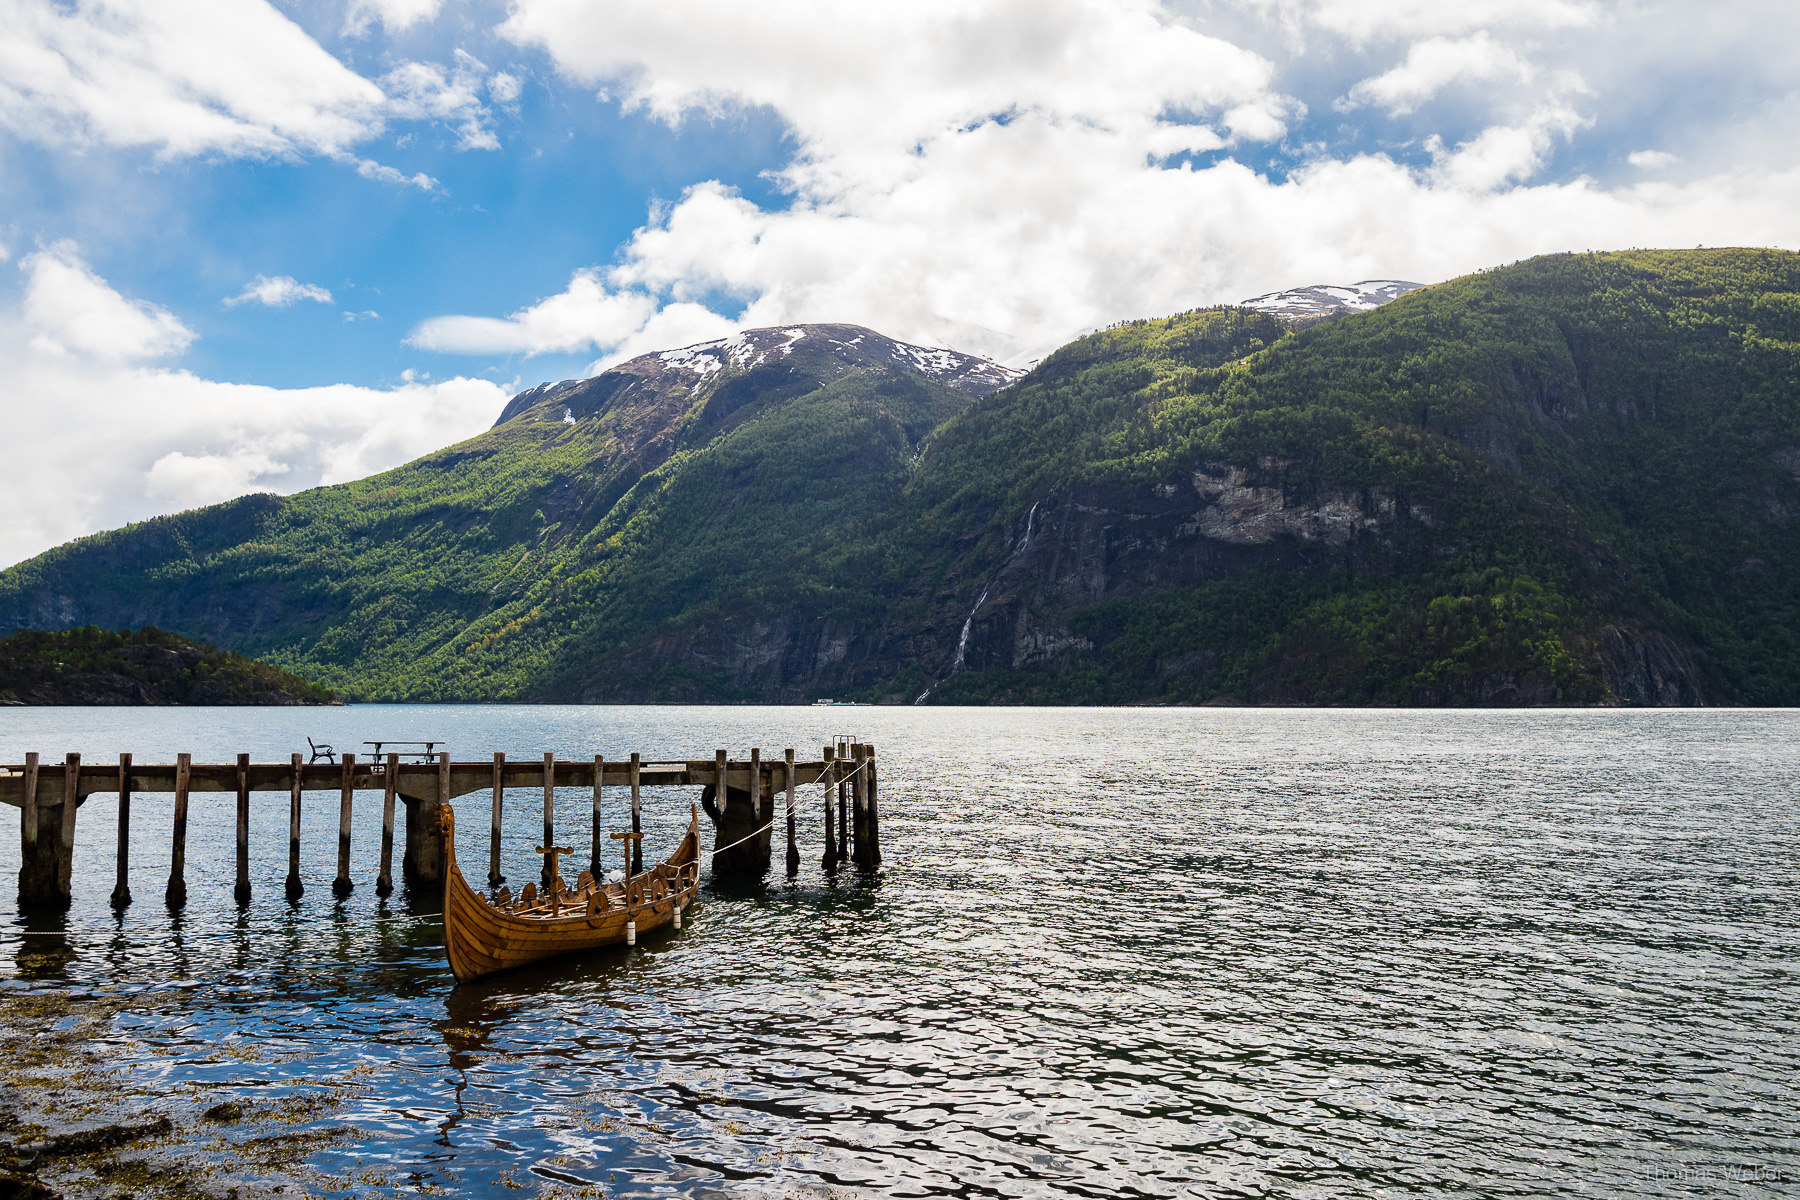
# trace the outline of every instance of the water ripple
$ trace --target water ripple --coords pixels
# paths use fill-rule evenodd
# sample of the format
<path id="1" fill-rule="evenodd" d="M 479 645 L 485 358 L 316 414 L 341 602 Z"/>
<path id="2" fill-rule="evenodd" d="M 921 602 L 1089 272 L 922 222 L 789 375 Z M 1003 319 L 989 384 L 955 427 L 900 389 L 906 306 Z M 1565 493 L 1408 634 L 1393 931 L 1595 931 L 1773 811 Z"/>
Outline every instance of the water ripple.
<path id="1" fill-rule="evenodd" d="M 881 747 L 885 870 L 873 881 L 820 876 L 811 795 L 800 880 L 747 897 L 710 894 L 681 935 L 452 988 L 435 919 L 375 921 L 435 911 L 434 898 L 327 897 L 336 805 L 308 801 L 309 896 L 294 908 L 280 900 L 286 803 L 258 801 L 254 904 L 241 915 L 229 904 L 228 802 L 196 801 L 189 910 L 174 921 L 154 896 L 167 798 L 143 797 L 133 825 L 140 901 L 116 922 L 104 907 L 112 840 L 86 808 L 69 936 L 0 913 L 8 987 L 129 994 L 109 1050 L 143 1084 L 261 1100 L 331 1093 L 312 1126 L 359 1132 L 311 1159 L 338 1177 L 382 1167 L 397 1191 L 428 1182 L 471 1195 L 598 1187 L 608 1196 L 1325 1197 L 1464 1190 L 1495 1196 L 1778 1195 L 1800 1177 L 1793 1080 L 1800 1077 L 1800 838 L 1789 713 L 1423 713 L 911 710 L 841 712 Z M 656 751 L 817 745 L 833 733 L 808 709 L 353 709 L 327 714 L 222 714 L 197 753 L 281 752 L 302 730 L 350 741 L 420 732 L 491 753 Z M 0 712 L 0 750 L 154 755 L 194 729 L 152 713 L 71 714 L 84 745 L 51 745 L 55 714 Z M 651 838 L 672 842 L 689 796 L 652 796 Z M 506 847 L 509 874 L 532 869 L 524 811 Z M 356 874 L 373 876 L 370 806 L 359 817 Z M 562 819 L 581 829 L 583 797 L 570 794 Z"/>

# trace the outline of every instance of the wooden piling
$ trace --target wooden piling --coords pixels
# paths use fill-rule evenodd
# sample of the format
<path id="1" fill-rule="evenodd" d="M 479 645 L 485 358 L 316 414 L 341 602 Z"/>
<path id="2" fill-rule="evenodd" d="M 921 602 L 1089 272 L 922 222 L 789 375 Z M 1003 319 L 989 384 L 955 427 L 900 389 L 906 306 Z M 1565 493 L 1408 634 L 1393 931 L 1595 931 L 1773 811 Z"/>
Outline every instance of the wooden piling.
<path id="1" fill-rule="evenodd" d="M 749 775 L 749 794 L 752 811 L 752 827 L 755 828 L 761 825 L 761 807 L 763 795 L 762 781 L 763 777 L 760 751 L 760 747 L 753 747 L 750 752 Z"/>
<path id="2" fill-rule="evenodd" d="M 128 753 L 120 754 L 117 827 L 116 864 L 116 881 L 111 897 L 111 905 L 116 909 L 128 906 L 132 899 L 128 883 L 129 869 L 129 844 L 132 756 Z"/>
<path id="3" fill-rule="evenodd" d="M 631 840 L 631 862 L 630 873 L 634 874 L 642 872 L 642 841 L 640 793 L 641 755 L 635 751 L 631 757 L 631 810 L 632 832 L 635 836 Z"/>
<path id="4" fill-rule="evenodd" d="M 352 751 L 341 755 L 340 802 L 337 873 L 332 886 L 333 895 L 341 899 L 348 896 L 354 890 L 354 884 L 350 877 L 350 863 L 354 790 L 353 779 L 356 756 Z"/>
<path id="5" fill-rule="evenodd" d="M 759 878 L 766 875 L 770 865 L 774 818 L 773 805 L 772 773 L 766 779 L 759 746 L 751 749 L 749 785 L 752 810 L 751 829 L 755 832 L 747 848 L 753 852 L 754 871 Z M 762 815 L 765 798 L 768 804 L 769 816 L 766 822 Z M 769 786 L 765 797 L 765 782 Z"/>
<path id="6" fill-rule="evenodd" d="M 402 863 L 404 879 L 409 888 L 434 890 L 444 882 L 446 860 L 443 835 L 437 824 L 437 808 L 440 802 L 448 803 L 451 796 L 449 761 L 449 752 L 438 752 L 438 779 L 430 789 L 415 786 L 416 794 L 398 793 L 405 806 L 404 853 Z"/>
<path id="7" fill-rule="evenodd" d="M 251 886 L 249 880 L 249 790 L 248 777 L 249 755 L 241 752 L 237 758 L 236 855 L 236 883 L 234 889 L 234 897 L 239 906 L 248 905 L 251 897 Z"/>
<path id="8" fill-rule="evenodd" d="M 69 753 L 65 760 L 64 801 L 61 816 L 57 864 L 57 893 L 62 903 L 67 903 L 71 896 L 73 850 L 77 812 L 79 804 L 79 782 L 81 770 L 81 757 L 79 753 Z"/>
<path id="9" fill-rule="evenodd" d="M 882 861 L 880 846 L 877 790 L 878 774 L 875 747 L 871 744 L 866 746 L 867 758 L 865 770 L 866 776 L 866 827 L 868 839 L 867 861 L 869 869 L 879 868 Z"/>
<path id="10" fill-rule="evenodd" d="M 165 903 L 172 907 L 184 907 L 186 898 L 185 875 L 185 849 L 191 775 L 191 753 L 179 753 L 177 759 L 175 781 L 176 785 L 173 818 L 170 876 L 165 891 Z"/>
<path id="11" fill-rule="evenodd" d="M 38 789 L 42 781 L 39 755 L 28 753 L 24 783 L 26 789 L 21 801 L 21 856 L 18 897 L 21 911 L 66 908 L 69 897 L 62 883 L 65 877 L 62 864 L 70 857 L 63 849 L 61 825 L 46 820 L 39 802 Z"/>
<path id="12" fill-rule="evenodd" d="M 19 874 L 19 888 L 22 902 L 35 892 L 34 859 L 37 853 L 40 828 L 40 812 L 37 793 L 40 769 L 40 757 L 38 752 L 28 752 L 25 757 L 25 767 L 21 808 L 21 868 Z"/>
<path id="13" fill-rule="evenodd" d="M 554 753 L 546 752 L 543 757 L 543 847 L 554 847 Z M 552 887 L 553 871 L 553 856 L 546 854 L 542 870 L 542 887 L 547 890 Z"/>
<path id="14" fill-rule="evenodd" d="M 837 771 L 838 832 L 837 861 L 841 864 L 849 862 L 851 858 L 849 845 L 850 829 L 849 797 L 850 783 L 850 773 L 845 768 L 845 759 L 839 755 Z M 849 750 L 847 743 L 845 749 Z"/>
<path id="15" fill-rule="evenodd" d="M 869 829 L 869 771 L 872 764 L 871 747 L 865 744 L 858 744 L 852 747 L 857 769 L 852 783 L 853 805 L 854 861 L 858 868 L 866 871 L 872 869 L 871 853 L 873 845 Z"/>
<path id="16" fill-rule="evenodd" d="M 394 891 L 391 871 L 399 766 L 399 754 L 391 751 L 387 757 L 384 774 L 383 818 L 378 877 L 376 887 L 376 896 L 385 898 Z"/>
<path id="17" fill-rule="evenodd" d="M 827 872 L 834 872 L 838 861 L 834 816 L 834 798 L 830 787 L 836 780 L 835 746 L 827 746 L 821 751 L 826 770 L 822 778 L 826 782 L 824 806 L 824 849 L 821 859 L 821 868 Z"/>
<path id="18" fill-rule="evenodd" d="M 593 761 L 592 794 L 592 830 L 591 834 L 592 850 L 589 870 L 597 881 L 602 876 L 601 845 L 603 840 L 602 819 L 602 795 L 604 768 L 604 755 L 595 755 Z"/>
<path id="19" fill-rule="evenodd" d="M 28 752 L 25 757 L 24 788 L 21 809 L 22 822 L 21 829 L 23 843 L 29 846 L 37 840 L 39 830 L 40 812 L 37 792 L 40 770 L 40 756 L 38 752 Z"/>
<path id="20" fill-rule="evenodd" d="M 288 871 L 284 887 L 285 896 L 291 902 L 296 901 L 304 895 L 304 887 L 299 870 L 303 780 L 303 758 L 299 752 L 292 752 L 290 758 L 290 793 Z"/>
<path id="21" fill-rule="evenodd" d="M 784 778 L 786 797 L 786 873 L 789 878 L 797 877 L 800 861 L 800 857 L 796 841 L 796 792 L 795 749 L 786 748 L 784 762 L 785 769 Z"/>
<path id="22" fill-rule="evenodd" d="M 505 754 L 497 751 L 493 757 L 492 792 L 490 830 L 490 866 L 488 874 L 489 887 L 498 887 L 506 881 L 500 870 L 503 811 Z"/>

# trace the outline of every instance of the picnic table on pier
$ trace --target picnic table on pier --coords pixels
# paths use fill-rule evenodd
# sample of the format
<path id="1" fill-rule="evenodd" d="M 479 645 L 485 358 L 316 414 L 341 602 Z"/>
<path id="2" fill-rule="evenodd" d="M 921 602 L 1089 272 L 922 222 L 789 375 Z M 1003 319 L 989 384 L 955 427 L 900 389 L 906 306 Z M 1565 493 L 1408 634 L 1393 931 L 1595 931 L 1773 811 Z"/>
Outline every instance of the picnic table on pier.
<path id="1" fill-rule="evenodd" d="M 378 759 L 384 746 L 397 748 L 409 747 L 412 749 L 401 749 L 397 752 L 426 761 L 432 757 L 436 746 L 440 743 L 435 740 L 420 741 L 416 740 L 377 740 L 363 742 L 363 745 L 372 747 L 372 756 Z"/>

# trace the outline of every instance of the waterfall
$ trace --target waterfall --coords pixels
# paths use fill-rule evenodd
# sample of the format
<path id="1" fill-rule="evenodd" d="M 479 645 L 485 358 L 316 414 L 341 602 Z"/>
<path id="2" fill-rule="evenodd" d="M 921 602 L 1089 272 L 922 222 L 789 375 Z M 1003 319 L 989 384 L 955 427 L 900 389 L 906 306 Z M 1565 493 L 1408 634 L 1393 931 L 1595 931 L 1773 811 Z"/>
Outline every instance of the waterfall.
<path id="1" fill-rule="evenodd" d="M 972 628 L 972 623 L 991 591 L 994 581 L 991 580 L 982 590 L 966 618 L 961 630 L 950 672 L 952 678 L 964 668 L 966 650 Z M 1035 514 L 1040 502 L 1034 502 L 1028 512 L 1026 525 L 1021 539 L 995 574 L 995 580 L 1028 549 L 1034 529 Z M 932 689 L 928 688 L 913 703 L 921 703 Z"/>

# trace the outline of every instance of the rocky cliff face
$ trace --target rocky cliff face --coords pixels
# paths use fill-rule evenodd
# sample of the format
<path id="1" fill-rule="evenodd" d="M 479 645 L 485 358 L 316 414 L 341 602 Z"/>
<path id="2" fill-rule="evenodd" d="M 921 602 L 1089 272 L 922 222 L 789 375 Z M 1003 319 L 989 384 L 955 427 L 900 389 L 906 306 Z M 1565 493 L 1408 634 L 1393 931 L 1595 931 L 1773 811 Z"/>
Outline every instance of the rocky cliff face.
<path id="1" fill-rule="evenodd" d="M 1077 616 L 1103 602 L 1192 588 L 1265 567 L 1317 578 L 1335 569 L 1357 575 L 1402 576 L 1423 561 L 1463 550 L 1428 504 L 1394 487 L 1304 487 L 1288 478 L 1292 463 L 1266 456 L 1251 464 L 1200 462 L 1182 483 L 1149 488 L 1058 491 L 1031 508 L 974 579 L 972 603 L 947 579 L 922 618 L 873 629 L 838 625 L 796 605 L 717 619 L 660 637 L 594 678 L 579 697 L 586 702 L 649 700 L 670 677 L 724 678 L 739 699 L 784 703 L 862 691 L 894 677 L 910 663 L 924 664 L 930 685 L 921 695 L 889 691 L 878 696 L 883 703 L 912 703 L 968 671 L 1042 671 L 1096 650 L 1094 637 L 1078 628 Z M 1598 672 L 1619 704 L 1638 706 L 1702 705 L 1710 702 L 1701 669 L 1675 639 L 1655 626 L 1612 623 L 1590 649 Z M 1496 670 L 1415 695 L 1415 703 L 1507 706 L 1570 703 L 1552 680 L 1516 671 Z M 1158 678 L 1204 669 L 1216 650 L 1173 644 L 1151 666 Z M 1307 703 L 1272 684 L 1227 702 Z"/>

